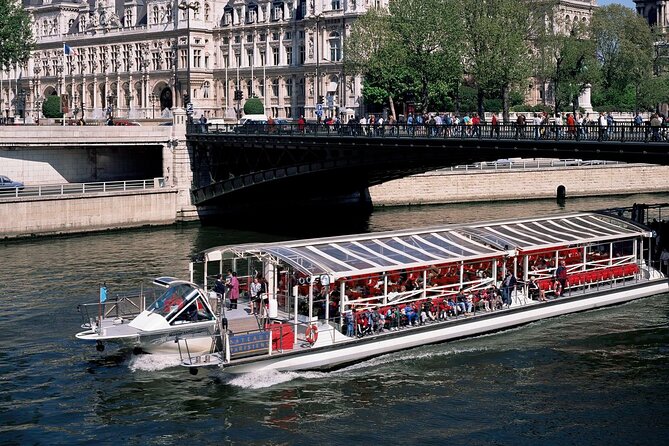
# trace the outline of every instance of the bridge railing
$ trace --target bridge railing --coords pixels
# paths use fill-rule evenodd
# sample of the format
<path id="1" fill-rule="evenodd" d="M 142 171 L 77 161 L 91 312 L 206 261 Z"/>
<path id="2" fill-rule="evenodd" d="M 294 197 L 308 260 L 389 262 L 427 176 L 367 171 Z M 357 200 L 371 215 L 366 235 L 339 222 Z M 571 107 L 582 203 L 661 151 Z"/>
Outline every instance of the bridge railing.
<path id="1" fill-rule="evenodd" d="M 260 134 L 320 137 L 359 137 L 382 138 L 435 138 L 458 139 L 496 139 L 573 141 L 624 142 L 667 142 L 669 138 L 669 127 L 659 127 L 629 123 L 600 127 L 596 123 L 578 126 L 548 124 L 544 125 L 522 124 L 513 123 L 493 125 L 489 123 L 475 125 L 397 124 L 384 124 L 380 125 L 352 123 L 343 124 L 309 123 L 302 124 L 292 122 L 288 123 L 264 124 L 193 124 L 188 126 L 187 133 L 192 135 L 201 134 L 232 135 L 256 135 Z"/>
<path id="2" fill-rule="evenodd" d="M 0 188 L 0 198 L 47 197 L 80 194 L 100 193 L 105 192 L 110 193 L 117 192 L 136 191 L 161 188 L 166 186 L 164 177 L 148 179 L 121 181 L 78 183 L 67 183 L 50 185 L 28 186 L 17 188 Z"/>

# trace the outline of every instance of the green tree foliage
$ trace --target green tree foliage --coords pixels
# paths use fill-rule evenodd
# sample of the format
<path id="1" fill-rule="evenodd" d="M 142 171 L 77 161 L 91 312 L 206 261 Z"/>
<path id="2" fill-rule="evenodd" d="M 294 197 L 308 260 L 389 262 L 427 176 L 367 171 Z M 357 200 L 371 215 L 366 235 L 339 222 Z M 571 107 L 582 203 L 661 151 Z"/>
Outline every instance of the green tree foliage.
<path id="1" fill-rule="evenodd" d="M 0 0 L 0 66 L 8 67 L 13 65 L 25 63 L 28 59 L 31 51 L 34 46 L 34 42 L 31 30 L 29 14 L 23 9 L 22 4 L 19 0 Z"/>
<path id="2" fill-rule="evenodd" d="M 477 106 L 479 113 L 483 113 L 484 100 L 486 96 L 501 94 L 504 120 L 508 121 L 510 103 L 509 95 L 513 86 L 525 82 L 531 74 L 529 38 L 531 34 L 531 25 L 529 3 L 515 0 L 482 0 L 473 4 L 467 0 L 463 0 L 462 10 L 466 38 L 461 40 L 465 51 L 464 58 L 465 74 L 477 88 Z"/>
<path id="3" fill-rule="evenodd" d="M 666 85 L 653 80 L 654 40 L 652 31 L 643 18 L 630 9 L 617 4 L 612 4 L 595 10 L 592 18 L 590 35 L 595 45 L 595 50 L 600 66 L 601 78 L 597 85 L 598 94 L 593 96 L 599 103 L 595 104 L 619 109 L 624 108 L 641 108 L 654 95 L 648 95 L 650 87 L 664 87 L 662 93 L 667 93 Z"/>
<path id="4" fill-rule="evenodd" d="M 355 21 L 350 36 L 346 39 L 344 51 L 344 65 L 347 73 L 363 74 L 365 80 L 363 93 L 367 101 L 378 103 L 384 95 L 394 115 L 394 101 L 416 100 L 427 111 L 435 94 L 440 95 L 453 89 L 461 75 L 459 45 L 461 22 L 458 18 L 458 2 L 454 0 L 391 0 L 387 11 L 372 8 Z"/>
<path id="5" fill-rule="evenodd" d="M 265 111 L 263 103 L 258 97 L 253 97 L 248 99 L 245 103 L 243 108 L 244 114 L 264 114 Z"/>
<path id="6" fill-rule="evenodd" d="M 63 114 L 60 109 L 60 97 L 56 95 L 50 95 L 52 96 L 47 96 L 42 106 L 42 112 L 45 118 L 62 118 Z"/>

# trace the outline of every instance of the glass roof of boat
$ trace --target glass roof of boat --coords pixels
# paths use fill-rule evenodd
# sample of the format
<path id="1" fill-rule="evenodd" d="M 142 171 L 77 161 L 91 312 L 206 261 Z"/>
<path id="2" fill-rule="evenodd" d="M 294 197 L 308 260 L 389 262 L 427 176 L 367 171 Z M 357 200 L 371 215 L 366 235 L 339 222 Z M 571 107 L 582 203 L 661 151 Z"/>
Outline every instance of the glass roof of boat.
<path id="1" fill-rule="evenodd" d="M 206 262 L 245 256 L 253 256 L 281 261 L 308 275 L 328 274 L 333 279 L 383 271 L 417 267 L 505 255 L 512 251 L 527 251 L 642 236 L 650 236 L 647 230 L 626 220 L 608 215 L 592 213 L 580 213 L 532 219 L 523 219 L 463 225 L 451 225 L 434 228 L 416 229 L 261 244 L 251 244 L 213 248 L 203 252 Z"/>

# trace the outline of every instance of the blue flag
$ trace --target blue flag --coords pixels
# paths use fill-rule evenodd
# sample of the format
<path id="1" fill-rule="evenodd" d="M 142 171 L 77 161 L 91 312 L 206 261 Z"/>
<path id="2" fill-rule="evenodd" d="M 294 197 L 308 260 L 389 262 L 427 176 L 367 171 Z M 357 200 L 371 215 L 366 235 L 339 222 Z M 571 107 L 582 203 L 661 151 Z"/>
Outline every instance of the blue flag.
<path id="1" fill-rule="evenodd" d="M 100 289 L 100 303 L 104 303 L 106 301 L 107 297 L 107 287 L 105 286 L 101 286 Z"/>

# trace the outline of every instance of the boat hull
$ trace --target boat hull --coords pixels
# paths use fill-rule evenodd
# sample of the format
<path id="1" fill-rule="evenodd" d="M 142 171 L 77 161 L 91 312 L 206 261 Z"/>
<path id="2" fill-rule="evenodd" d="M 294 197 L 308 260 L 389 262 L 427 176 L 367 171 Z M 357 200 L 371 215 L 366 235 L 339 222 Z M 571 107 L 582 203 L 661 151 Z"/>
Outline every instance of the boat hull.
<path id="1" fill-rule="evenodd" d="M 544 319 L 623 303 L 657 294 L 669 292 L 669 282 L 665 279 L 628 286 L 604 290 L 583 296 L 577 296 L 560 298 L 547 303 L 523 306 L 469 318 L 462 318 L 455 321 L 436 323 L 383 334 L 373 337 L 360 339 L 336 345 L 268 356 L 250 358 L 223 365 L 224 371 L 232 374 L 245 373 L 266 370 L 290 371 L 307 370 L 326 370 L 333 369 L 369 358 L 424 345 L 454 340 L 502 330 Z"/>
<path id="2" fill-rule="evenodd" d="M 152 332 L 138 331 L 134 333 L 116 334 L 113 329 L 104 329 L 100 335 L 94 330 L 89 330 L 76 334 L 76 338 L 83 341 L 114 344 L 122 348 L 139 348 L 146 353 L 179 355 L 181 349 L 185 354 L 187 350 L 191 354 L 202 354 L 210 351 L 215 324 L 214 322 L 206 322 L 197 327 L 192 326 L 182 329 L 176 327 Z"/>

